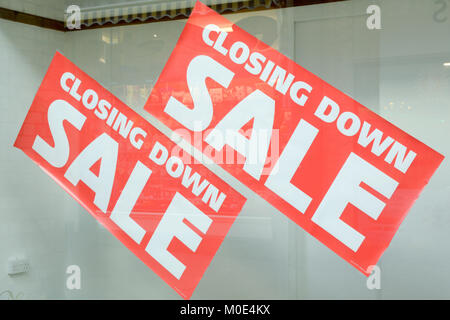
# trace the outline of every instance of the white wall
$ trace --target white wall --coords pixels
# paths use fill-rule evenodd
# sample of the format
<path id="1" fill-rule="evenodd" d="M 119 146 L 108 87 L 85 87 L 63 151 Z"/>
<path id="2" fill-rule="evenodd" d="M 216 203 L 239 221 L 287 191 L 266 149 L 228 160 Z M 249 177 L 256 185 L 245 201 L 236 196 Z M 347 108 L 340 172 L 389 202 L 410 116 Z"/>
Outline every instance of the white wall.
<path id="1" fill-rule="evenodd" d="M 9 290 L 16 296 L 22 291 L 24 298 L 57 298 L 63 296 L 64 264 L 66 245 L 66 217 L 75 213 L 73 200 L 19 150 L 13 147 L 15 138 L 55 51 L 60 50 L 64 42 L 64 34 L 59 32 L 7 21 L 0 19 L 0 108 L 1 112 L 0 125 L 0 265 L 0 291 Z M 32 267 L 28 274 L 11 277 L 6 274 L 6 262 L 9 256 L 26 255 L 30 260 Z M 0 298 L 7 298 L 3 294 Z"/>
<path id="2" fill-rule="evenodd" d="M 450 199 L 449 167 L 450 145 L 447 138 L 450 132 L 450 68 L 442 66 L 444 62 L 450 62 L 450 4 L 448 0 L 445 10 L 438 15 L 439 18 L 447 17 L 447 22 L 438 23 L 433 17 L 442 7 L 434 2 L 426 2 L 418 0 L 407 1 L 403 0 L 392 2 L 385 0 L 380 4 L 390 6 L 386 11 L 384 28 L 381 35 L 380 54 L 380 114 L 387 119 L 425 143 L 442 153 L 446 158 L 412 208 L 382 259 L 382 265 L 385 277 L 382 297 L 387 299 L 399 297 L 409 298 L 450 299 L 450 275 L 447 271 L 450 260 Z"/>
<path id="3" fill-rule="evenodd" d="M 11 278 L 0 271 L 0 292 L 6 289 L 23 292 L 25 298 L 92 298 L 179 299 L 178 295 L 103 228 L 28 158 L 11 146 L 55 50 L 59 50 L 113 93 L 164 132 L 169 132 L 147 113 L 143 111 L 143 105 L 171 52 L 184 25 L 184 20 L 131 26 L 62 33 L 0 20 L 0 70 L 7 70 L 0 74 L 0 107 L 5 111 L 1 120 L 0 161 L 0 202 L 2 223 L 0 227 L 0 266 L 12 255 L 23 253 L 31 258 L 31 273 Z M 448 22 L 438 23 L 433 20 L 433 14 L 438 8 L 426 1 L 415 0 L 379 1 L 382 11 L 382 31 L 369 31 L 365 26 L 365 7 L 375 2 L 365 0 L 225 16 L 273 46 L 409 133 L 447 156 L 450 147 L 445 138 L 450 131 L 450 70 L 443 67 L 443 62 L 450 61 L 450 4 L 447 10 Z M 209 166 L 247 197 L 248 201 L 193 295 L 193 299 L 228 298 L 368 298 L 450 298 L 450 276 L 447 271 L 450 237 L 448 165 L 445 160 L 411 210 L 381 261 L 382 290 L 370 292 L 365 285 L 365 277 L 259 197 L 215 165 Z M 65 268 L 71 264 L 80 265 L 82 272 L 82 291 L 65 290 Z"/>

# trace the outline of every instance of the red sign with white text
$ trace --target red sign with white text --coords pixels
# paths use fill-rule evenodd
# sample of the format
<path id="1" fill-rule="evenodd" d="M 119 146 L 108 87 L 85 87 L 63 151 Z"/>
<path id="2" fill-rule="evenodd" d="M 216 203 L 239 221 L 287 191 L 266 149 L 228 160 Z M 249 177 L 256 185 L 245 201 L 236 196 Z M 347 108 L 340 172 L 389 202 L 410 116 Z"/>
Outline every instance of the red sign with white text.
<path id="1" fill-rule="evenodd" d="M 366 275 L 370 274 L 370 266 L 375 265 L 390 242 L 409 209 L 444 157 L 272 48 L 268 46 L 198 1 L 181 35 L 144 108 L 277 208 L 296 223 Z"/>
<path id="2" fill-rule="evenodd" d="M 177 145 L 169 139 L 62 55 L 56 53 L 31 106 L 14 145 L 23 151 L 57 182 L 93 216 L 141 260 L 184 298 L 190 297 L 246 200 L 246 199 L 201 164 L 186 164 L 183 159 L 172 154 Z"/>

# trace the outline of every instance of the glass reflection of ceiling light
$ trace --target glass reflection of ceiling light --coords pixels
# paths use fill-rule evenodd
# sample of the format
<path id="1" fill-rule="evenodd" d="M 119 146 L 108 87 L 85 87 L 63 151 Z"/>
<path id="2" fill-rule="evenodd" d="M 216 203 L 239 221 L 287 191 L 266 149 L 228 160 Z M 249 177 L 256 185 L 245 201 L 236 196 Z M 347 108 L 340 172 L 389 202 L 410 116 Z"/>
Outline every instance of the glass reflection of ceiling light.
<path id="1" fill-rule="evenodd" d="M 101 61 L 99 62 L 106 63 L 106 61 L 104 57 L 102 57 L 98 60 Z"/>
<path id="2" fill-rule="evenodd" d="M 450 67 L 450 62 L 446 62 L 442 64 L 445 66 L 446 67 Z"/>
<path id="3" fill-rule="evenodd" d="M 110 35 L 106 34 L 102 34 L 102 41 L 108 44 L 118 44 L 119 40 L 119 38 L 118 34 L 113 34 L 112 39 L 111 39 Z"/>

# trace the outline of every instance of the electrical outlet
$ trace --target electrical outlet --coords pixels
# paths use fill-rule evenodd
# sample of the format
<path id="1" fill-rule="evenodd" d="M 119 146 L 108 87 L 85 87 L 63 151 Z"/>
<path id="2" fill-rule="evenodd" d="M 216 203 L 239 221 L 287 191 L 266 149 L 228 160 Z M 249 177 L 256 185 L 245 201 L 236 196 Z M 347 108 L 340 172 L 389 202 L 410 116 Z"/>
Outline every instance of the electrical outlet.
<path id="1" fill-rule="evenodd" d="M 29 260 L 24 257 L 12 257 L 8 259 L 7 267 L 7 271 L 8 275 L 13 275 L 18 274 L 25 273 L 29 271 L 30 267 Z"/>

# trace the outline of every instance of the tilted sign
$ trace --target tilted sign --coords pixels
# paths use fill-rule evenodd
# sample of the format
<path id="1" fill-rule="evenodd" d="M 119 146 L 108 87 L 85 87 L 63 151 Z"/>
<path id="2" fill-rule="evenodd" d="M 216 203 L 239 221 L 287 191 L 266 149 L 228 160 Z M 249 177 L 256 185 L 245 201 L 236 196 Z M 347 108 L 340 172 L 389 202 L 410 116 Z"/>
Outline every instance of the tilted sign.
<path id="1" fill-rule="evenodd" d="M 14 145 L 22 150 L 57 182 L 93 216 L 141 260 L 161 277 L 184 298 L 189 298 L 245 202 L 244 198 L 200 163 L 186 163 L 178 154 L 177 146 L 140 116 L 60 54 L 56 53 L 30 108 Z"/>
<path id="2" fill-rule="evenodd" d="M 407 212 L 444 157 L 272 48 L 268 46 L 198 1 L 144 108 L 236 177 L 323 243 L 366 275 L 370 273 L 369 266 L 374 265 L 387 247 Z"/>

